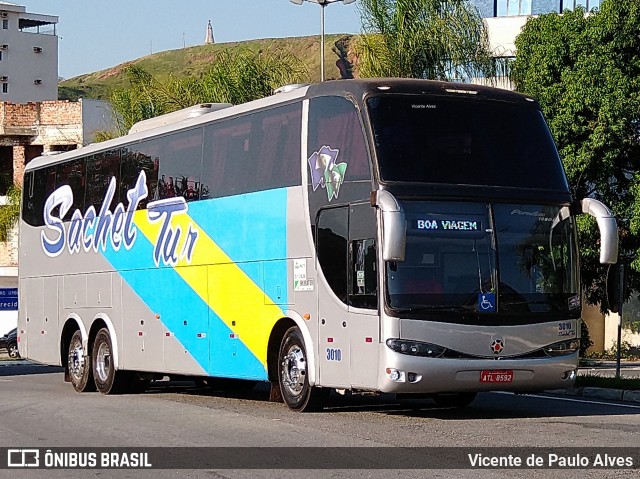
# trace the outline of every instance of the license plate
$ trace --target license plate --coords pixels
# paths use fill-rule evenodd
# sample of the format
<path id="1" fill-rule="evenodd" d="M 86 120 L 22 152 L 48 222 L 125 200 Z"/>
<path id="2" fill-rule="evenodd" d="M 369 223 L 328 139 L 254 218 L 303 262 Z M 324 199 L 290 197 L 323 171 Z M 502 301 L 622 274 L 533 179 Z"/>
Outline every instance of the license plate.
<path id="1" fill-rule="evenodd" d="M 513 381 L 513 370 L 482 370 L 480 376 L 480 382 L 487 383 L 509 383 Z"/>

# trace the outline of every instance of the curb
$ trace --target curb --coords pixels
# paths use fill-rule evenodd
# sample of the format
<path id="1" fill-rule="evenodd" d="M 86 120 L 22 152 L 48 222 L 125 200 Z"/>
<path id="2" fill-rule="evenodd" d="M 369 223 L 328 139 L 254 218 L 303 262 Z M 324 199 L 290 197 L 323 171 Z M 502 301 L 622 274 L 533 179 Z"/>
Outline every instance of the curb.
<path id="1" fill-rule="evenodd" d="M 579 397 L 627 402 L 640 403 L 640 391 L 636 390 L 628 390 L 612 389 L 592 387 L 578 387 L 580 388 L 567 389 L 551 390 L 545 391 L 550 394 L 564 396 Z"/>

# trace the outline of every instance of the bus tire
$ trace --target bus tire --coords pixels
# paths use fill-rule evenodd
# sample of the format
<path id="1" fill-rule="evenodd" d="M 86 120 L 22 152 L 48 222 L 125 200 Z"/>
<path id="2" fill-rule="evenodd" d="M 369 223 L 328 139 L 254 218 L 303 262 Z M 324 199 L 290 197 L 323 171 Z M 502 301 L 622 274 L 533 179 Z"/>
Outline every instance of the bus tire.
<path id="1" fill-rule="evenodd" d="M 437 405 L 441 407 L 458 408 L 463 408 L 469 406 L 475 399 L 478 393 L 474 392 L 466 392 L 464 393 L 438 394 L 432 397 Z"/>
<path id="2" fill-rule="evenodd" d="M 329 390 L 310 386 L 307 373 L 307 356 L 302 335 L 298 327 L 294 326 L 288 329 L 284 336 L 279 350 L 278 363 L 278 380 L 283 399 L 289 408 L 295 411 L 304 412 L 318 411 L 322 409 L 327 398 Z"/>
<path id="3" fill-rule="evenodd" d="M 90 392 L 96 390 L 95 384 L 93 378 L 91 362 L 91 354 L 85 356 L 82 344 L 82 335 L 80 329 L 74 332 L 70 341 L 68 350 L 67 361 L 67 366 L 72 385 L 76 392 Z"/>
<path id="4" fill-rule="evenodd" d="M 116 371 L 113 359 L 113 351 L 111 339 L 108 329 L 103 328 L 98 331 L 93 344 L 92 361 L 93 376 L 97 390 L 103 394 L 119 394 L 127 391 L 131 383 L 131 374 L 126 371 Z"/>

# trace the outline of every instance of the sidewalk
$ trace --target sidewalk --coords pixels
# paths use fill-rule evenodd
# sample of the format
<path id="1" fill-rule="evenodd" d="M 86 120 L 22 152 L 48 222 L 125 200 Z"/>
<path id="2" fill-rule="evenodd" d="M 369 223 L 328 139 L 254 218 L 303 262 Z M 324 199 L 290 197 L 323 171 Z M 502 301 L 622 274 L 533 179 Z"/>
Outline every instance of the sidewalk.
<path id="1" fill-rule="evenodd" d="M 577 388 L 547 391 L 549 393 L 557 395 L 619 401 L 635 403 L 640 403 L 640 391 L 636 390 L 626 390 L 595 387 L 579 387 Z M 616 373 L 616 361 L 600 360 L 582 360 L 578 372 L 578 376 L 594 375 L 605 377 L 615 377 Z M 627 378 L 640 378 L 640 361 L 622 361 L 620 367 L 621 376 Z"/>
<path id="2" fill-rule="evenodd" d="M 589 398 L 594 399 L 611 400 L 635 403 L 640 404 L 640 391 L 636 390 L 626 390 L 602 388 L 590 387 L 577 387 L 579 388 L 546 391 L 547 393 L 565 396 Z"/>

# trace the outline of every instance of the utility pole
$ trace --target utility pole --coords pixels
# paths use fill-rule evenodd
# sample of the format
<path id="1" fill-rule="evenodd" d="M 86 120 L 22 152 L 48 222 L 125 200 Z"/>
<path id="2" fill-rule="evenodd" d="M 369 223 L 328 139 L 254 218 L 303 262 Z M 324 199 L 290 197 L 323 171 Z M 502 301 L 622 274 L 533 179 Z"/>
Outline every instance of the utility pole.
<path id="1" fill-rule="evenodd" d="M 623 311 L 623 305 L 625 297 L 624 290 L 625 292 L 625 277 L 624 270 L 625 264 L 622 258 L 619 265 L 619 282 L 618 280 L 619 287 L 618 310 L 619 319 L 618 323 L 617 340 L 616 370 L 616 378 L 621 378 L 621 343 L 622 333 Z"/>

